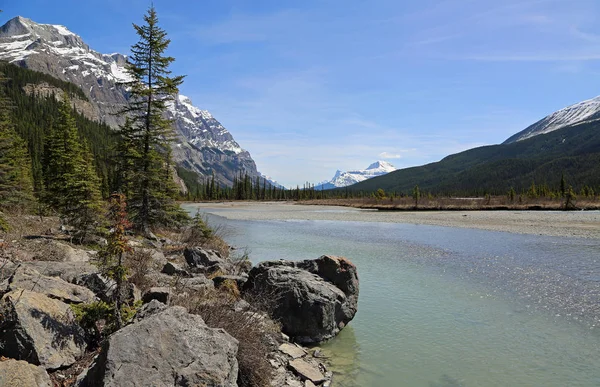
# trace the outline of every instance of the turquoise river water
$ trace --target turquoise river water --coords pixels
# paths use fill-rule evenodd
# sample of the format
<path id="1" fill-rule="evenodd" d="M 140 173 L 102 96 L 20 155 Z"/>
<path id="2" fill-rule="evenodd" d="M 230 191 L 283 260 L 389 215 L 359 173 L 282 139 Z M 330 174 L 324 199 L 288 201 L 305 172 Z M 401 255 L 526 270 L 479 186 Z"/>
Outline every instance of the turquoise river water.
<path id="1" fill-rule="evenodd" d="M 600 241 L 525 235 L 459 228 L 390 223 L 329 220 L 280 219 L 276 213 L 266 221 L 263 207 L 258 221 L 254 219 L 252 207 L 234 210 L 202 207 L 213 225 L 223 225 L 227 242 L 239 248 L 247 248 L 253 263 L 275 259 L 301 260 L 330 254 L 346 256 L 357 265 L 360 282 L 359 310 L 353 321 L 334 339 L 322 346 L 331 359 L 335 386 L 423 386 L 427 387 L 490 386 L 600 386 Z M 314 207 L 305 211 L 320 211 Z"/>

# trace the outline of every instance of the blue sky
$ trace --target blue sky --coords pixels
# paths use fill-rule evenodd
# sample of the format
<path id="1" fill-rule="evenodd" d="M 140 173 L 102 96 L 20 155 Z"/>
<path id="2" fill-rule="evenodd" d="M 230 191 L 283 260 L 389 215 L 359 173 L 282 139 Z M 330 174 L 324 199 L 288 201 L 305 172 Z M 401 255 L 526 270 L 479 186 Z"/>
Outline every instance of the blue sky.
<path id="1" fill-rule="evenodd" d="M 175 57 L 174 73 L 188 75 L 180 90 L 198 106 L 209 111 L 231 131 L 237 141 L 252 154 L 260 171 L 289 186 L 331 178 L 336 170 L 361 169 L 382 158 L 401 168 L 437 161 L 446 155 L 481 145 L 499 143 L 544 116 L 565 106 L 600 95 L 600 0 L 315 0 L 289 1 L 231 0 L 177 1 L 154 0 L 160 21 L 172 40 L 170 54 Z M 93 48 L 103 53 L 126 52 L 137 39 L 130 23 L 140 23 L 150 2 L 133 0 L 98 0 L 26 1 L 0 0 L 1 23 L 18 14 L 41 23 L 62 24 L 81 36 Z"/>

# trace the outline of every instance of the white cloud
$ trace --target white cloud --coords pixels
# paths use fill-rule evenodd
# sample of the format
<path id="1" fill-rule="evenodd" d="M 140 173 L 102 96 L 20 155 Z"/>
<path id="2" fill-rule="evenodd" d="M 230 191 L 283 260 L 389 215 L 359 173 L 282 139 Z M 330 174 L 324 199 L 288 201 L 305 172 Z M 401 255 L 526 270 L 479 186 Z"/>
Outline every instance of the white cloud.
<path id="1" fill-rule="evenodd" d="M 387 152 L 383 152 L 379 154 L 379 157 L 383 159 L 398 159 L 402 158 L 402 155 L 400 154 L 396 154 Z"/>

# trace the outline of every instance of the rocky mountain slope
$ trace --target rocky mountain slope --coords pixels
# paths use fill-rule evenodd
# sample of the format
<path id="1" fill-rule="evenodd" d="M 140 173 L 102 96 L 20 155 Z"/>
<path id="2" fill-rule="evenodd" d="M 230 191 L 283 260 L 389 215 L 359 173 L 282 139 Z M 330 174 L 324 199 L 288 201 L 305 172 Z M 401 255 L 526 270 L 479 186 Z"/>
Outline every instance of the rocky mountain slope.
<path id="1" fill-rule="evenodd" d="M 93 50 L 77 35 L 60 25 L 39 24 L 29 19 L 18 16 L 10 20 L 0 28 L 0 59 L 27 68 L 45 73 L 80 86 L 91 103 L 91 107 L 83 112 L 88 118 L 106 123 L 115 128 L 123 122 L 123 117 L 116 114 L 127 101 L 127 92 L 119 83 L 127 80 L 125 69 L 126 57 L 120 53 L 102 54 Z M 174 119 L 177 139 L 173 147 L 173 156 L 177 163 L 205 177 L 215 176 L 222 184 L 231 185 L 234 176 L 246 173 L 252 177 L 260 176 L 255 163 L 248 152 L 242 149 L 229 132 L 208 112 L 195 107 L 189 98 L 179 95 L 169 110 L 170 117 Z"/>
<path id="2" fill-rule="evenodd" d="M 331 180 L 320 183 L 314 188 L 318 190 L 337 188 L 349 186 L 377 176 L 382 176 L 397 169 L 390 163 L 383 161 L 377 161 L 363 170 L 348 171 L 344 172 L 337 170 L 334 176 Z"/>
<path id="3" fill-rule="evenodd" d="M 557 111 L 549 115 L 509 138 L 503 143 L 506 144 L 524 140 L 538 135 L 547 133 L 574 125 L 595 121 L 600 119 L 600 96 L 586 100 L 567 107 Z"/>

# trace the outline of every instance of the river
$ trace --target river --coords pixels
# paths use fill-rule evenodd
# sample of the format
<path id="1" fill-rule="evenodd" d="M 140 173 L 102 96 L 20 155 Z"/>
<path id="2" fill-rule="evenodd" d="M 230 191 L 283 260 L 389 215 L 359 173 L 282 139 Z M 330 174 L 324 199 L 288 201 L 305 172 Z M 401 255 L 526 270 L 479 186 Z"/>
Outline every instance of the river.
<path id="1" fill-rule="evenodd" d="M 344 221 L 344 214 L 356 216 L 359 210 L 329 207 L 296 207 L 293 217 L 278 210 L 278 206 L 257 205 L 238 208 L 204 205 L 199 210 L 208 214 L 211 224 L 223 227 L 225 240 L 240 249 L 246 248 L 253 263 L 275 259 L 299 260 L 318 257 L 324 254 L 343 255 L 357 265 L 360 283 L 358 314 L 339 336 L 322 346 L 331 359 L 335 386 L 415 386 L 436 387 L 449 386 L 600 386 L 600 240 L 517 234 L 472 229 L 371 221 Z M 189 212 L 195 212 L 195 205 L 186 205 Z"/>

